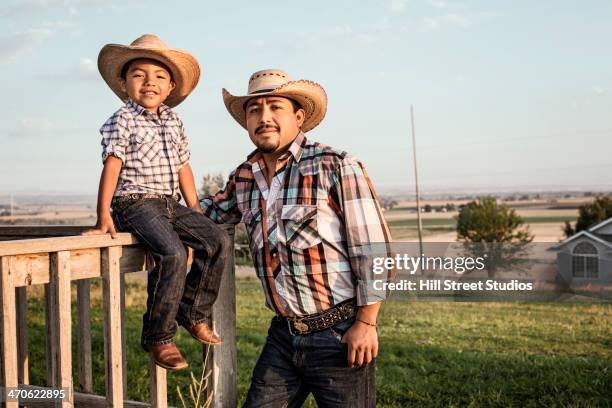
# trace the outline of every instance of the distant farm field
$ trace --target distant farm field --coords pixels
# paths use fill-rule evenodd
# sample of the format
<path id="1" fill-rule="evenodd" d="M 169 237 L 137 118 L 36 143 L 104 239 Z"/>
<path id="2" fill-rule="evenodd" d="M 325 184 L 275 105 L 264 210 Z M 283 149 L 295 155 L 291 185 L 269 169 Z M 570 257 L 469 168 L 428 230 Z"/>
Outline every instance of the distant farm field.
<path id="1" fill-rule="evenodd" d="M 408 302 L 393 298 L 383 305 L 380 316 L 380 354 L 377 365 L 378 407 L 537 407 L 605 407 L 611 405 L 612 385 L 612 304 L 587 304 Z M 272 313 L 264 307 L 260 282 L 253 280 L 238 280 L 237 285 L 237 304 L 238 390 L 240 402 L 244 401 L 256 359 L 263 345 Z M 139 339 L 146 292 L 142 279 L 129 279 L 126 320 L 128 327 L 128 394 L 130 399 L 145 401 L 149 399 L 148 355 L 140 349 Z M 43 302 L 38 291 L 30 291 L 28 314 L 31 374 L 32 383 L 44 384 L 45 367 Z M 104 394 L 104 371 L 99 279 L 92 292 L 92 319 L 94 386 L 97 394 Z M 181 329 L 176 341 L 198 376 L 200 372 L 201 347 Z M 185 387 L 189 379 L 187 370 L 168 374 L 170 405 L 180 406 L 175 390 L 176 386 Z M 77 368 L 74 364 L 75 386 L 78 390 Z M 311 398 L 305 406 L 316 407 Z M 76 353 L 77 338 L 73 338 L 73 349 Z"/>

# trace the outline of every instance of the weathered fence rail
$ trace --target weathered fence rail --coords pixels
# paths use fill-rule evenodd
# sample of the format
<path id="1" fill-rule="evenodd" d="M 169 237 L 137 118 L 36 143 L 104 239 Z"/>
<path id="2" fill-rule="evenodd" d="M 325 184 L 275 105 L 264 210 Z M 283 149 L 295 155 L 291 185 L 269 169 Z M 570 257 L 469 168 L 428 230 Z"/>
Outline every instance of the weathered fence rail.
<path id="1" fill-rule="evenodd" d="M 47 387 L 64 389 L 68 391 L 66 400 L 60 404 L 36 402 L 36 406 L 89 407 L 167 407 L 166 371 L 151 362 L 151 402 L 147 403 L 127 400 L 125 313 L 125 274 L 147 270 L 146 252 L 132 235 L 121 232 L 115 240 L 107 236 L 78 236 L 86 227 L 63 227 L 0 227 L 0 302 L 2 306 L 1 355 L 2 386 L 41 389 L 42 385 L 29 385 L 28 333 L 27 328 L 27 287 L 44 284 L 46 305 L 45 315 L 46 325 Z M 232 256 L 225 268 L 218 300 L 213 310 L 213 324 L 224 340 L 223 345 L 210 349 L 209 368 L 213 370 L 212 379 L 215 407 L 236 407 L 235 288 L 234 261 Z M 90 320 L 90 279 L 99 277 L 103 279 L 104 337 L 104 348 L 106 396 L 93 395 Z M 78 384 L 73 384 L 71 293 L 71 283 L 75 280 L 77 289 Z M 7 408 L 18 407 L 18 402 L 5 402 Z M 233 227 L 227 227 L 227 231 L 233 236 Z"/>

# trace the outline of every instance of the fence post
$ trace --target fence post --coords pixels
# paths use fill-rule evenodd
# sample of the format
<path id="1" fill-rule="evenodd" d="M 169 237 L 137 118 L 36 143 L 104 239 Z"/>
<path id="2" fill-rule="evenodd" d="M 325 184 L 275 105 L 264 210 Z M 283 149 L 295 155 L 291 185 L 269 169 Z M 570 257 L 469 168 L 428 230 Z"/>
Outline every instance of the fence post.
<path id="1" fill-rule="evenodd" d="M 208 365 L 207 370 L 212 369 L 213 407 L 233 408 L 237 406 L 237 362 L 236 339 L 236 296 L 234 255 L 233 246 L 235 229 L 233 225 L 221 225 L 231 237 L 231 249 L 223 274 L 217 300 L 214 305 L 212 315 L 214 329 L 222 338 L 223 344 L 209 348 Z M 203 354 L 207 352 L 207 347 L 203 345 Z"/>
<path id="2" fill-rule="evenodd" d="M 0 257 L 0 289 L 2 305 L 2 355 L 3 377 L 3 387 L 18 387 L 17 347 L 16 334 L 16 305 L 15 290 L 11 268 L 11 257 Z M 17 408 L 19 404 L 15 401 L 5 403 L 6 408 Z"/>
<path id="3" fill-rule="evenodd" d="M 50 254 L 50 284 L 52 296 L 52 306 L 56 313 L 57 319 L 53 322 L 57 338 L 52 340 L 56 342 L 56 353 L 53 357 L 57 363 L 57 386 L 67 390 L 66 398 L 61 403 L 57 403 L 56 406 L 67 407 L 72 407 L 74 400 L 73 395 L 72 372 L 71 333 L 72 335 L 71 322 L 71 286 L 70 251 L 61 251 Z"/>
<path id="4" fill-rule="evenodd" d="M 103 293 L 104 313 L 105 373 L 107 405 L 117 408 L 123 407 L 123 368 L 121 332 L 120 269 L 120 265 L 121 247 L 109 247 L 101 249 L 101 262 L 103 281 Z"/>

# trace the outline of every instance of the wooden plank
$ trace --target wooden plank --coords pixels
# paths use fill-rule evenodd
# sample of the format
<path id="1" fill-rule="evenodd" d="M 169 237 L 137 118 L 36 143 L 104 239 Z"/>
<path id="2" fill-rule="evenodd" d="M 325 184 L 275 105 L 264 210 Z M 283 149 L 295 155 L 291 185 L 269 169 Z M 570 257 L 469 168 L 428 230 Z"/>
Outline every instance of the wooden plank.
<path id="1" fill-rule="evenodd" d="M 236 339 L 236 300 L 234 254 L 231 250 L 222 278 L 218 297 L 213 307 L 213 326 L 223 341 L 223 345 L 210 348 L 209 360 L 212 366 L 213 407 L 236 407 L 238 402 L 237 395 L 237 362 Z M 233 248 L 234 226 L 224 225 L 223 228 L 230 234 Z M 206 353 L 206 346 L 203 346 L 203 353 Z"/>
<path id="2" fill-rule="evenodd" d="M 153 358 L 151 356 L 150 360 L 151 374 L 151 397 L 152 407 L 157 408 L 167 408 L 167 372 L 164 368 L 157 366 L 154 362 Z"/>
<path id="3" fill-rule="evenodd" d="M 50 284 L 45 284 L 44 288 L 45 302 L 45 322 L 46 356 L 47 386 L 52 387 L 56 387 L 58 382 L 57 375 L 58 371 L 57 366 L 57 361 L 55 357 L 58 353 L 57 348 L 57 327 L 55 323 L 57 320 L 57 310 L 52 306 L 56 303 L 54 299 L 54 294 Z"/>
<path id="4" fill-rule="evenodd" d="M 123 389 L 121 335 L 121 312 L 120 289 L 120 270 L 119 259 L 121 255 L 121 247 L 110 247 L 102 249 L 101 254 L 102 262 L 104 317 L 105 366 L 106 378 L 106 396 L 107 402 L 110 406 L 119 408 L 123 406 Z"/>
<path id="5" fill-rule="evenodd" d="M 11 270 L 11 257 L 0 257 L 0 289 L 2 305 L 2 354 L 1 358 L 3 369 L 3 378 L 2 385 L 5 387 L 17 387 L 18 383 L 17 345 L 16 334 L 17 336 L 16 319 L 16 306 L 15 289 L 13 285 L 13 278 Z M 5 408 L 18 408 L 18 402 L 5 402 Z"/>
<path id="6" fill-rule="evenodd" d="M 79 393 L 74 392 L 74 407 L 93 408 L 107 408 L 107 402 L 105 397 L 91 394 Z M 41 408 L 54 407 L 55 405 L 53 400 L 44 401 L 29 402 L 27 406 L 34 408 Z M 146 403 L 135 401 L 127 400 L 123 402 L 123 407 L 128 408 L 148 408 L 152 406 Z M 27 390 L 45 390 L 48 388 L 44 387 L 31 385 L 21 384 L 20 387 Z"/>
<path id="7" fill-rule="evenodd" d="M 127 346 L 126 323 L 125 296 L 125 274 L 120 273 L 120 287 L 121 319 L 121 348 L 123 352 L 122 355 L 122 364 L 123 386 L 123 398 L 127 400 Z"/>
<path id="8" fill-rule="evenodd" d="M 27 312 L 27 295 L 25 287 L 16 288 L 16 300 L 17 328 L 18 350 L 18 379 L 19 383 L 28 384 L 29 382 L 29 371 L 28 348 Z"/>
<path id="9" fill-rule="evenodd" d="M 76 236 L 52 238 L 34 239 L 11 241 L 5 241 L 0 244 L 0 256 L 11 255 L 18 255 L 38 253 L 45 253 L 61 251 L 68 251 L 80 249 L 95 248 L 103 248 L 116 246 L 131 245 L 138 243 L 135 237 L 128 233 L 118 233 L 116 239 L 111 239 L 110 234 L 91 236 Z"/>
<path id="10" fill-rule="evenodd" d="M 53 294 L 52 298 L 54 302 L 52 306 L 57 314 L 57 318 L 55 322 L 57 339 L 57 346 L 55 358 L 57 362 L 56 387 L 65 389 L 67 393 L 66 398 L 62 401 L 57 403 L 56 406 L 61 407 L 68 407 L 72 406 L 73 397 L 71 337 L 72 333 L 71 324 L 71 308 L 70 251 L 60 251 L 51 254 L 50 259 L 51 268 L 50 269 L 51 278 L 50 287 Z"/>
<path id="11" fill-rule="evenodd" d="M 40 238 L 80 235 L 83 232 L 94 228 L 94 226 L 49 226 L 42 225 L 38 226 L 0 226 L 0 241 L 7 237 L 19 237 L 15 239 Z"/>
<path id="12" fill-rule="evenodd" d="M 14 282 L 17 287 L 42 284 L 49 282 L 49 254 L 26 254 L 14 256 Z M 71 256 L 71 279 L 74 280 L 95 278 L 100 276 L 100 250 L 96 248 L 91 249 L 75 250 L 70 252 Z M 140 244 L 132 246 L 124 247 L 120 262 L 122 273 L 138 272 L 144 270 L 146 251 Z"/>
<path id="13" fill-rule="evenodd" d="M 87 393 L 93 393 L 92 367 L 91 340 L 90 298 L 90 281 L 86 279 L 77 281 L 78 340 L 79 377 L 80 391 Z"/>

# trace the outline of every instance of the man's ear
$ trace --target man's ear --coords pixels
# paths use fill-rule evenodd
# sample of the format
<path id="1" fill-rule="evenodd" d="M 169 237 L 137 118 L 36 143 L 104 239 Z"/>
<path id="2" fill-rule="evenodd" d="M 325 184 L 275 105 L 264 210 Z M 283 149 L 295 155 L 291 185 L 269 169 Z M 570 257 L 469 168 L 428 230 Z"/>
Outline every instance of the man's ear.
<path id="1" fill-rule="evenodd" d="M 298 128 L 301 128 L 305 119 L 305 111 L 302 107 L 295 112 Z"/>
<path id="2" fill-rule="evenodd" d="M 127 92 L 126 83 L 127 82 L 123 79 L 120 79 L 120 87 L 122 92 Z"/>
<path id="3" fill-rule="evenodd" d="M 175 82 L 171 80 L 170 83 L 170 89 L 169 93 L 170 93 L 176 88 L 176 84 Z"/>

